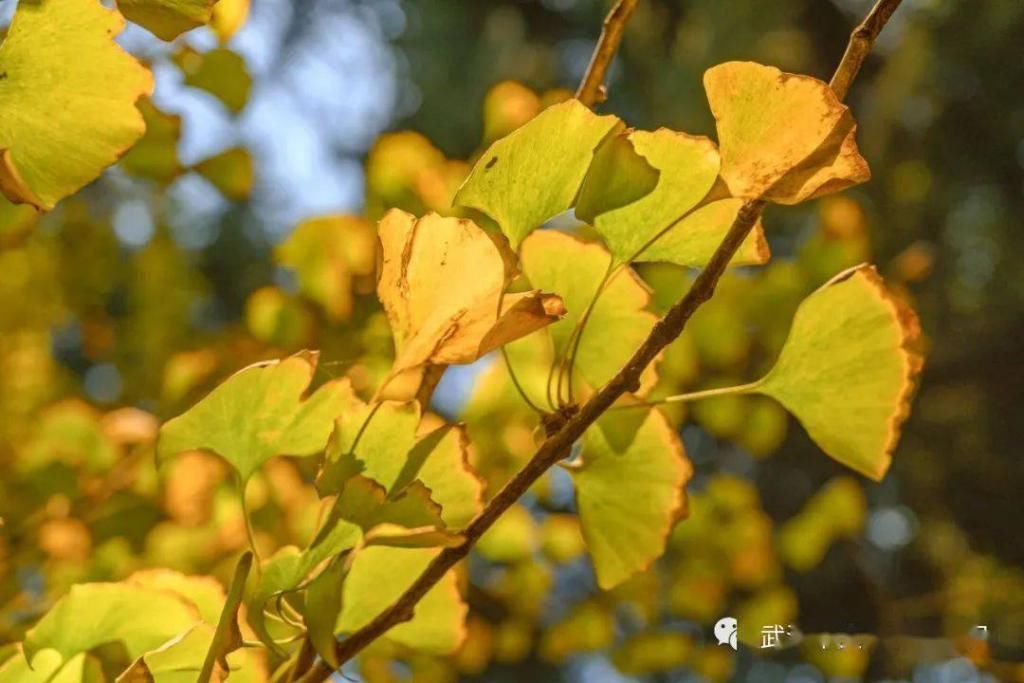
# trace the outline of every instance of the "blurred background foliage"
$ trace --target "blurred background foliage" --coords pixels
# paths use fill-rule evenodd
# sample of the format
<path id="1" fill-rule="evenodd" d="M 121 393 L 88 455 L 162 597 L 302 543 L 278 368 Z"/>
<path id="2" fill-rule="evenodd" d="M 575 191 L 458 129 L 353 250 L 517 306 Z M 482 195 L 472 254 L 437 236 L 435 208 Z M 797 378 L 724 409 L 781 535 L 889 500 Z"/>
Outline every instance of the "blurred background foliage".
<path id="1" fill-rule="evenodd" d="M 1023 680 L 1024 624 L 1024 535 L 1021 531 L 1024 282 L 1018 256 L 1024 248 L 1023 3 L 907 0 L 882 38 L 850 97 L 874 180 L 849 192 L 792 209 L 771 209 L 764 220 L 775 259 L 765 268 L 733 271 L 662 362 L 654 397 L 750 379 L 764 371 L 779 350 L 798 301 L 840 269 L 869 259 L 920 312 L 930 360 L 891 472 L 879 485 L 853 475 L 822 454 L 781 408 L 766 398 L 730 397 L 672 410 L 695 468 L 687 520 L 676 528 L 663 561 L 610 593 L 598 591 L 582 546 L 567 475 L 553 471 L 486 537 L 468 564 L 469 640 L 453 659 L 428 658 L 380 645 L 367 651 L 354 671 L 368 681 L 821 681 L 825 679 Z M 320 380 L 347 374 L 360 391 L 373 387 L 391 363 L 390 331 L 374 295 L 375 221 L 388 207 L 443 213 L 477 153 L 551 103 L 568 97 L 585 68 L 607 4 L 597 0 L 255 0 L 240 31 L 199 29 L 168 45 L 132 25 L 121 42 L 151 63 L 158 79 L 144 140 L 98 181 L 44 217 L 0 201 L 0 643 L 13 642 L 72 582 L 114 580 L 155 564 L 225 578 L 247 538 L 227 469 L 215 458 L 194 453 L 155 471 L 152 446 L 158 421 L 175 415 L 229 373 L 251 362 L 309 347 L 323 349 Z M 705 68 L 730 59 L 750 59 L 827 79 L 868 0 L 642 0 L 611 72 L 607 109 L 639 127 L 714 133 L 699 80 Z M 449 370 L 435 394 L 434 411 L 469 423 L 476 465 L 492 493 L 533 453 L 536 419 L 512 390 L 503 366 L 490 357 L 474 366 Z M 310 463 L 276 459 L 249 486 L 250 505 L 263 551 L 307 539 L 317 521 Z M 762 656 L 760 626 L 779 623 L 810 633 L 874 634 L 845 650 L 819 650 L 816 640 Z M 644 266 L 660 312 L 686 288 L 690 274 L 674 267 Z M 726 613 L 740 619 L 740 639 L 753 647 L 736 656 L 710 639 L 710 626 Z M 989 625 L 987 642 L 967 637 L 975 624 Z"/>

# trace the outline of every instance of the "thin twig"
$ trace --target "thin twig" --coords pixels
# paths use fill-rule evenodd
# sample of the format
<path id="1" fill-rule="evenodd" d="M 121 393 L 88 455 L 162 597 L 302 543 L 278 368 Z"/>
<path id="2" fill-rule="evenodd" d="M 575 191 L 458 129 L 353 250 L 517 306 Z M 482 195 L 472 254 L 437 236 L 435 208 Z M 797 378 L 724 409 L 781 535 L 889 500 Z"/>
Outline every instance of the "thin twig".
<path id="1" fill-rule="evenodd" d="M 416 605 L 443 576 L 465 557 L 478 539 L 510 507 L 549 469 L 568 454 L 576 440 L 623 394 L 637 390 L 642 372 L 664 348 L 678 337 L 695 311 L 713 295 L 718 282 L 733 257 L 760 217 L 765 205 L 763 200 L 752 200 L 743 204 L 725 237 L 690 289 L 654 327 L 649 335 L 627 363 L 600 391 L 594 394 L 564 426 L 546 439 L 527 463 L 496 495 L 463 531 L 465 541 L 459 546 L 442 550 L 409 588 L 373 620 L 336 645 L 336 660 L 342 665 L 393 627 L 411 619 Z M 865 41 L 868 48 L 902 0 L 878 0 L 865 22 L 855 30 L 850 40 L 851 44 Z M 868 52 L 862 47 L 849 47 L 834 76 L 843 90 L 836 93 L 844 96 Z M 319 683 L 331 675 L 332 669 L 321 660 L 298 683 Z M 861 30 L 866 24 L 872 28 L 867 31 Z"/>
<path id="2" fill-rule="evenodd" d="M 619 0 L 604 20 L 603 29 L 593 54 L 586 73 L 576 93 L 576 99 L 591 108 L 605 99 L 606 91 L 604 83 L 607 71 L 620 44 L 625 27 L 638 4 L 638 0 Z"/>

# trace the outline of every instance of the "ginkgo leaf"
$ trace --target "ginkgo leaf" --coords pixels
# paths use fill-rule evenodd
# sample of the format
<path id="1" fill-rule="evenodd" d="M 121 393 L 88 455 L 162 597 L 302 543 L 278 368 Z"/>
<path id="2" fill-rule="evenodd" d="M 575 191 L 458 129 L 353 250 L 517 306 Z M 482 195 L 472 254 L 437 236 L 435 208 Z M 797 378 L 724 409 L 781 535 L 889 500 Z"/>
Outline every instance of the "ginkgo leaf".
<path id="1" fill-rule="evenodd" d="M 130 575 L 127 581 L 132 584 L 151 589 L 174 593 L 195 606 L 203 620 L 212 625 L 216 624 L 226 597 L 223 587 L 215 578 L 203 576 L 191 576 L 169 569 L 154 568 L 139 571 Z"/>
<path id="2" fill-rule="evenodd" d="M 255 580 L 250 582 L 250 588 L 246 594 L 247 621 L 262 641 L 274 650 L 278 650 L 266 626 L 264 610 L 271 599 L 284 593 L 294 591 L 316 575 L 316 570 L 321 567 L 330 559 L 358 546 L 362 539 L 361 529 L 355 524 L 335 517 L 321 532 L 311 545 L 303 550 L 291 545 L 282 548 L 264 563 Z"/>
<path id="3" fill-rule="evenodd" d="M 177 151 L 177 146 L 180 135 L 181 117 L 165 113 L 157 108 L 149 99 L 142 99 L 138 106 L 144 117 L 146 128 L 145 134 L 121 159 L 120 166 L 130 174 L 150 178 L 160 183 L 169 183 L 179 175 L 182 170 Z"/>
<path id="4" fill-rule="evenodd" d="M 221 101 L 230 112 L 237 114 L 243 109 L 248 101 L 252 83 L 245 61 L 240 55 L 226 48 L 216 48 L 202 54 L 188 47 L 184 47 L 173 57 L 185 76 L 185 84 L 206 91 Z"/>
<path id="5" fill-rule="evenodd" d="M 575 215 L 596 227 L 618 263 L 637 261 L 664 261 L 686 266 L 700 266 L 706 263 L 728 231 L 742 203 L 734 199 L 714 201 L 694 211 L 708 196 L 718 176 L 719 154 L 713 142 L 704 137 L 692 136 L 662 128 L 655 131 L 629 131 L 610 138 L 600 148 L 580 192 Z M 769 254 L 760 220 L 732 260 L 733 266 L 765 262 Z"/>
<path id="6" fill-rule="evenodd" d="M 193 168 L 197 173 L 208 180 L 226 197 L 234 201 L 242 201 L 250 195 L 254 184 L 255 176 L 254 164 L 250 154 L 245 148 L 231 148 L 197 163 Z"/>
<path id="7" fill-rule="evenodd" d="M 394 496 L 388 496 L 386 489 L 371 479 L 358 474 L 347 481 L 338 497 L 335 509 L 337 517 L 356 524 L 368 533 L 382 525 L 395 526 L 407 529 L 441 528 L 445 526 L 440 514 L 442 508 L 431 499 L 430 491 L 420 482 L 414 482 Z M 383 538 L 389 534 L 378 534 L 376 538 Z"/>
<path id="8" fill-rule="evenodd" d="M 575 369 L 592 388 L 602 387 L 621 368 L 647 336 L 657 320 L 656 316 L 646 309 L 651 300 L 650 291 L 631 268 L 625 267 L 609 282 L 593 307 L 579 343 Z M 571 342 L 575 326 L 590 304 L 612 262 L 612 257 L 600 244 L 584 242 L 569 234 L 544 229 L 533 234 L 522 244 L 522 267 L 532 286 L 560 292 L 568 312 L 562 320 L 548 327 L 557 354 L 564 354 Z"/>
<path id="9" fill-rule="evenodd" d="M 37 653 L 47 650 L 56 651 L 64 661 L 104 644 L 114 642 L 122 643 L 128 656 L 133 659 L 162 645 L 200 622 L 201 618 L 196 607 L 172 592 L 126 583 L 75 584 L 34 627 L 26 633 L 23 650 L 29 662 L 34 662 Z"/>
<path id="10" fill-rule="evenodd" d="M 576 499 L 584 538 L 593 561 L 599 585 L 606 589 L 613 587 L 632 575 L 649 567 L 664 551 L 667 538 L 676 521 L 686 512 L 685 485 L 692 475 L 692 469 L 676 431 L 660 411 L 635 409 L 608 413 L 585 433 L 579 464 L 569 468 L 576 487 Z"/>
<path id="11" fill-rule="evenodd" d="M 335 420 L 355 399 L 349 383 L 338 380 L 327 382 L 308 397 L 302 397 L 313 377 L 318 355 L 304 352 L 281 360 L 255 364 L 237 372 L 185 413 L 167 422 L 161 427 L 157 452 L 161 461 L 187 450 L 209 450 L 221 456 L 235 468 L 244 482 L 269 459 L 277 455 L 308 456 L 324 450 Z"/>
<path id="12" fill-rule="evenodd" d="M 0 683 L 100 683 L 104 680 L 99 662 L 83 653 L 76 656 L 65 662 L 55 650 L 44 650 L 36 655 L 31 665 L 20 652 L 0 664 Z"/>
<path id="13" fill-rule="evenodd" d="M 512 275 L 509 255 L 489 235 L 470 220 L 442 217 L 432 213 L 420 219 L 398 210 L 391 210 L 380 222 L 379 233 L 383 248 L 383 260 L 378 295 L 388 314 L 398 351 L 391 376 L 426 363 L 453 364 L 473 362 L 488 352 L 556 321 L 565 312 L 561 298 L 538 290 L 501 296 Z"/>
<path id="14" fill-rule="evenodd" d="M 360 551 L 355 557 L 343 588 L 342 608 L 337 627 L 339 632 L 350 633 L 364 626 L 395 601 L 415 580 L 440 551 L 436 549 L 376 547 L 369 547 Z M 454 571 L 450 571 L 415 605 L 413 619 L 387 631 L 386 638 L 411 648 L 434 654 L 449 654 L 459 647 L 465 636 L 465 619 L 468 609 L 460 596 Z"/>
<path id="15" fill-rule="evenodd" d="M 774 397 L 799 419 L 813 440 L 832 458 L 874 480 L 881 479 L 887 470 L 903 424 L 909 413 L 909 401 L 924 361 L 917 348 L 921 329 L 914 312 L 890 294 L 873 267 L 864 265 L 842 272 L 811 295 L 799 306 L 786 342 L 773 370 L 748 389 Z"/>
<path id="16" fill-rule="evenodd" d="M 721 175 L 733 196 L 746 199 L 764 199 L 783 204 L 793 204 L 865 181 L 871 177 L 867 163 L 859 154 L 855 140 L 856 125 L 848 108 L 842 104 L 826 83 L 810 77 L 785 73 L 775 68 L 749 62 L 730 62 L 710 68 L 704 75 L 704 86 L 716 122 L 722 160 Z"/>
<path id="17" fill-rule="evenodd" d="M 572 207 L 599 145 L 608 135 L 621 129 L 622 124 L 616 116 L 598 116 L 577 100 L 572 99 L 550 107 L 507 136 L 493 143 L 481 157 L 455 196 L 454 204 L 480 210 L 496 221 L 514 248 L 532 231 L 553 217 Z"/>
<path id="18" fill-rule="evenodd" d="M 446 425 L 420 437 L 416 436 L 422 419 L 419 405 L 416 401 L 403 402 L 385 401 L 373 407 L 361 403 L 355 404 L 339 417 L 329 443 L 324 467 L 317 480 L 317 487 L 322 495 L 341 492 L 354 475 L 361 474 L 380 485 L 383 492 L 392 500 L 417 481 L 426 487 L 428 499 L 439 505 L 444 525 L 454 529 L 463 528 L 482 507 L 482 484 L 468 461 L 468 437 L 464 427 Z M 394 518 L 377 520 L 376 523 L 395 522 Z M 405 526 L 421 526 L 430 522 L 410 523 Z"/>
<path id="19" fill-rule="evenodd" d="M 116 683 L 193 683 L 198 680 L 205 656 L 214 637 L 214 628 L 207 624 L 199 624 L 157 648 L 140 656 L 116 679 Z M 210 683 L 222 683 L 227 677 L 227 671 L 219 670 L 210 679 Z"/>
<path id="20" fill-rule="evenodd" d="M 352 286 L 353 278 L 372 275 L 376 264 L 376 234 L 367 219 L 357 216 L 335 215 L 310 219 L 301 223 L 274 252 L 279 263 L 297 271 L 299 291 L 322 305 L 328 316 L 335 321 L 344 320 L 351 314 L 354 300 Z"/>
<path id="21" fill-rule="evenodd" d="M 699 208 L 674 225 L 646 249 L 637 261 L 659 261 L 694 267 L 705 265 L 721 243 L 744 203 L 742 199 L 728 198 L 715 201 Z M 764 264 L 769 261 L 771 254 L 760 217 L 733 257 L 730 265 L 735 266 Z"/>
<path id="22" fill-rule="evenodd" d="M 210 25 L 222 44 L 227 43 L 244 24 L 249 14 L 251 0 L 218 0 L 213 8 L 213 13 Z"/>
<path id="23" fill-rule="evenodd" d="M 216 624 L 216 628 L 205 656 L 199 680 L 204 681 L 214 676 L 224 675 L 225 679 L 230 670 L 229 655 L 243 647 L 242 635 L 238 620 L 238 614 L 244 595 L 247 580 L 253 564 L 254 555 L 250 550 L 242 554 L 237 561 L 228 592 Z"/>
<path id="24" fill-rule="evenodd" d="M 211 18 L 213 5 L 218 0 L 117 0 L 118 8 L 127 19 L 144 27 L 163 40 L 170 41 L 187 31 L 208 23 Z"/>
<path id="25" fill-rule="evenodd" d="M 0 188 L 14 202 L 31 204 L 42 210 L 51 210 L 60 199 L 76 192 L 99 175 L 142 136 L 146 126 L 135 104 L 140 97 L 152 93 L 153 81 L 150 72 L 113 41 L 125 25 L 119 13 L 105 8 L 96 0 L 44 0 L 40 2 L 20 2 L 0 50 L 0 73 L 4 74 L 0 91 Z"/>

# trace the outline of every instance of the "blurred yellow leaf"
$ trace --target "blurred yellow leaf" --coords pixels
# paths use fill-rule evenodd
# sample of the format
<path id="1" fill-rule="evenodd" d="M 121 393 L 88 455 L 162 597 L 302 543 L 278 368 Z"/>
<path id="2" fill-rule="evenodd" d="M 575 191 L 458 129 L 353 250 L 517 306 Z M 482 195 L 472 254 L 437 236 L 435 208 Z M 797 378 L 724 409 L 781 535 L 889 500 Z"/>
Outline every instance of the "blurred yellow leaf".
<path id="1" fill-rule="evenodd" d="M 372 226 L 360 216 L 335 215 L 310 219 L 301 223 L 283 243 L 276 248 L 275 254 L 279 263 L 297 271 L 299 291 L 322 305 L 330 318 L 335 321 L 345 320 L 351 314 L 353 305 L 353 278 L 371 275 L 374 271 L 377 242 Z"/>
<path id="2" fill-rule="evenodd" d="M 478 161 L 455 197 L 454 203 L 482 211 L 498 223 L 514 248 L 532 231 L 553 217 L 572 207 L 598 147 L 605 137 L 622 125 L 615 116 L 598 116 L 577 100 L 573 99 L 549 108 L 512 133 L 491 145 Z"/>
<path id="3" fill-rule="evenodd" d="M 631 409 L 608 413 L 585 433 L 579 465 L 569 467 L 577 490 L 576 497 L 584 538 L 594 563 L 599 585 L 605 589 L 612 588 L 637 572 L 647 569 L 664 551 L 667 537 L 678 519 L 686 513 L 685 485 L 692 475 L 692 468 L 684 453 L 683 445 L 677 433 L 658 410 Z"/>
<path id="4" fill-rule="evenodd" d="M 20 2 L 0 50 L 0 72 L 3 76 L 0 92 L 0 188 L 14 202 L 31 204 L 42 210 L 51 210 L 57 202 L 92 181 L 142 136 L 146 126 L 134 103 L 154 88 L 151 73 L 113 41 L 125 24 L 119 13 L 104 8 L 97 0 L 45 0 L 41 2 Z"/>
<path id="5" fill-rule="evenodd" d="M 378 289 L 380 299 L 386 309 L 395 339 L 397 355 L 391 376 L 426 363 L 445 364 L 473 362 L 488 352 L 556 321 L 564 312 L 561 297 L 536 290 L 501 296 L 512 275 L 511 256 L 489 235 L 469 220 L 441 217 L 432 213 L 420 219 L 393 209 L 380 222 L 379 233 L 383 248 L 383 264 Z"/>
<path id="6" fill-rule="evenodd" d="M 528 509 L 519 504 L 515 504 L 503 513 L 480 539 L 476 547 L 483 556 L 495 562 L 510 562 L 529 559 L 537 546 L 537 527 Z"/>
<path id="7" fill-rule="evenodd" d="M 510 133 L 522 126 L 540 113 L 543 107 L 540 99 L 534 91 L 522 84 L 515 81 L 503 81 L 491 87 L 484 99 L 483 108 L 484 141 L 489 143 Z"/>
<path id="8" fill-rule="evenodd" d="M 131 21 L 144 27 L 163 40 L 168 41 L 173 40 L 183 33 L 209 22 L 213 6 L 218 0 L 117 0 L 118 7 L 125 17 Z"/>
<path id="9" fill-rule="evenodd" d="M 711 109 L 716 119 L 722 159 L 721 175 L 734 198 L 763 199 L 783 204 L 793 204 L 865 181 L 871 176 L 866 162 L 859 154 L 855 140 L 856 125 L 847 107 L 842 104 L 826 83 L 810 77 L 785 73 L 775 68 L 749 62 L 728 62 L 709 69 L 704 75 L 704 84 Z"/>
<path id="10" fill-rule="evenodd" d="M 222 102 L 231 113 L 238 114 L 243 109 L 248 101 L 252 80 L 243 58 L 238 54 L 226 48 L 216 48 L 202 54 L 189 47 L 183 47 L 174 56 L 174 60 L 184 74 L 187 85 L 206 91 Z"/>
<path id="11" fill-rule="evenodd" d="M 217 35 L 222 44 L 227 43 L 244 24 L 249 15 L 251 0 L 217 0 L 213 7 L 213 12 L 210 26 Z"/>
<path id="12" fill-rule="evenodd" d="M 160 110 L 148 99 L 144 99 L 139 102 L 139 108 L 143 115 L 146 126 L 146 131 L 142 138 L 123 156 L 120 162 L 121 167 L 130 174 L 149 178 L 161 183 L 168 183 L 178 176 L 182 169 L 178 156 L 177 147 L 180 135 L 181 116 L 167 114 Z"/>
<path id="13" fill-rule="evenodd" d="M 255 172 L 253 159 L 248 151 L 243 148 L 238 147 L 225 150 L 196 164 L 193 168 L 197 173 L 208 180 L 226 197 L 234 201 L 241 201 L 249 197 L 253 187 Z"/>

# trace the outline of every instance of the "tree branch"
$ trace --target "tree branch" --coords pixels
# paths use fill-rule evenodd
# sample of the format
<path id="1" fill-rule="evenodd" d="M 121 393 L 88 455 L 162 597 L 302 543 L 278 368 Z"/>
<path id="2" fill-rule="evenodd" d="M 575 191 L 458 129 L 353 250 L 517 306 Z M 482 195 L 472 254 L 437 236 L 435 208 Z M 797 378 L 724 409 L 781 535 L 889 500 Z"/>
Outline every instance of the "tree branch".
<path id="1" fill-rule="evenodd" d="M 638 0 L 618 0 L 603 22 L 603 28 L 584 77 L 576 93 L 576 98 L 590 108 L 606 99 L 605 76 L 613 58 L 619 47 L 625 27 L 638 4 Z"/>
<path id="2" fill-rule="evenodd" d="M 468 554 L 474 544 L 508 508 L 516 502 L 540 476 L 565 456 L 576 441 L 622 394 L 638 390 L 641 373 L 664 348 L 678 337 L 695 311 L 713 295 L 718 282 L 736 252 L 760 217 L 765 205 L 764 200 L 751 200 L 742 206 L 724 239 L 689 290 L 654 327 L 649 335 L 627 363 L 608 384 L 595 394 L 559 429 L 545 440 L 531 459 L 496 495 L 464 530 L 465 542 L 456 547 L 443 549 L 417 579 L 397 600 L 369 623 L 336 645 L 336 655 L 339 663 L 345 663 L 391 628 L 412 618 L 415 606 L 442 577 Z M 864 22 L 853 31 L 845 54 L 832 79 L 837 95 L 843 99 L 875 39 L 902 0 L 879 0 Z M 617 44 L 623 27 L 612 21 L 622 6 L 636 3 L 622 0 L 609 16 L 586 79 L 580 89 L 582 94 L 598 64 L 601 78 L 611 56 L 604 54 L 605 35 L 615 33 L 608 41 Z M 333 671 L 321 661 L 300 679 L 298 683 L 318 683 L 326 679 Z M 619 28 L 609 29 L 609 23 Z"/>

